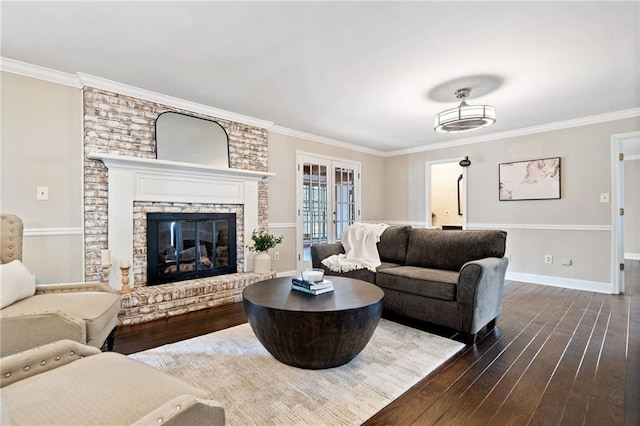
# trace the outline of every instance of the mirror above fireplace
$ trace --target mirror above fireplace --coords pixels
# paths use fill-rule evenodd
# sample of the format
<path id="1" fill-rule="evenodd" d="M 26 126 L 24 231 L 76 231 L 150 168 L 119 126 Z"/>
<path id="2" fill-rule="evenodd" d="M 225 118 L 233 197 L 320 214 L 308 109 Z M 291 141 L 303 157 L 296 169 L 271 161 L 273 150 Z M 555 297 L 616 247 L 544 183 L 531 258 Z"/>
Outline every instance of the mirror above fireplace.
<path id="1" fill-rule="evenodd" d="M 222 168 L 229 168 L 228 141 L 228 136 L 224 128 L 217 122 L 180 113 L 172 112 L 163 112 L 156 120 L 156 145 L 157 159 L 205 165 Z"/>

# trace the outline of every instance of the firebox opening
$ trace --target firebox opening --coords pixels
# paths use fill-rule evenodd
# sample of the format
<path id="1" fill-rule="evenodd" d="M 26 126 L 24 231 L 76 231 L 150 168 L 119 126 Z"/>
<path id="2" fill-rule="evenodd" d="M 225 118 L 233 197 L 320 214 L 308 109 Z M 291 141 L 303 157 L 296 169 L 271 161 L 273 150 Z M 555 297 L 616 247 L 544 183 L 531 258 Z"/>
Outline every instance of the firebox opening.
<path id="1" fill-rule="evenodd" d="M 236 213 L 147 213 L 147 285 L 152 285 L 237 272 L 236 251 Z"/>

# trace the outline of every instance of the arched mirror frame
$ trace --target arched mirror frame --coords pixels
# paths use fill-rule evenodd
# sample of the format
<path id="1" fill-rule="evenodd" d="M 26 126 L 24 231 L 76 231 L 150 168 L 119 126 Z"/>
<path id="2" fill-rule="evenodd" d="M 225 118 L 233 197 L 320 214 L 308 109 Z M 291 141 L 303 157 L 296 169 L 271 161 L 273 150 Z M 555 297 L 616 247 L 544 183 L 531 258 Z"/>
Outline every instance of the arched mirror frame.
<path id="1" fill-rule="evenodd" d="M 167 111 L 158 115 L 155 121 L 156 153 L 156 159 L 207 165 L 222 168 L 229 168 L 229 139 L 228 134 L 223 126 L 215 120 L 199 117 L 175 111 Z M 181 117 L 167 123 L 168 117 L 179 116 Z M 167 133 L 166 137 L 161 134 Z M 212 126 L 209 130 L 208 125 Z"/>

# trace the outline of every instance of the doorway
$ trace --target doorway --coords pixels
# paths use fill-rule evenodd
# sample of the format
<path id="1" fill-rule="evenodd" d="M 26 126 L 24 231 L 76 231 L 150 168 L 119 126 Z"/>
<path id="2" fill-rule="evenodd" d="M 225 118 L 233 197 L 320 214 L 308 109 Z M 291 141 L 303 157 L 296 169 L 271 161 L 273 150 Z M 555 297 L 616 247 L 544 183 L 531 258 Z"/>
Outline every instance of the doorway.
<path id="1" fill-rule="evenodd" d="M 450 158 L 441 160 L 429 161 L 425 163 L 426 190 L 425 199 L 425 210 L 426 214 L 425 221 L 427 228 L 446 229 L 466 229 L 468 215 L 467 210 L 467 168 L 459 165 L 461 158 Z"/>

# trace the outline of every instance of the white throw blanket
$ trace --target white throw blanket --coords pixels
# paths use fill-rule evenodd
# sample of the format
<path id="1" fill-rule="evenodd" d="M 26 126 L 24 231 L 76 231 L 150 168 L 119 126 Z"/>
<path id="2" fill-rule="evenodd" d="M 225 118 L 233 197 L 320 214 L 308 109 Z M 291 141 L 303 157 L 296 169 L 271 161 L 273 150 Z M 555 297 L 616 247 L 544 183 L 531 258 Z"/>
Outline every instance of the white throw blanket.
<path id="1" fill-rule="evenodd" d="M 359 269 L 368 269 L 375 272 L 377 267 L 381 265 L 379 255 L 376 244 L 380 241 L 380 236 L 389 225 L 383 224 L 354 223 L 344 230 L 341 239 L 342 244 L 345 250 L 345 254 L 334 255 L 322 260 L 322 264 L 326 266 L 329 270 L 336 272 L 346 272 Z"/>

